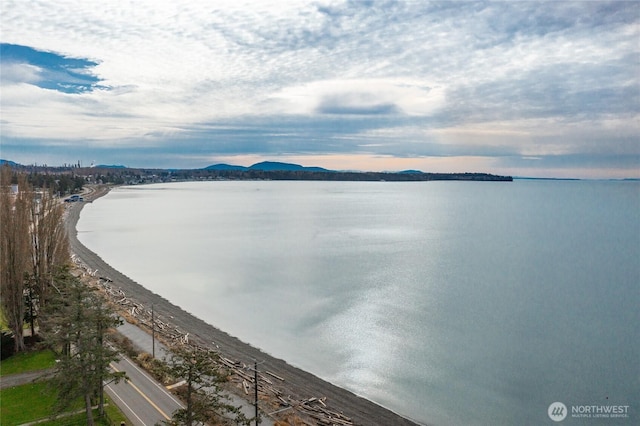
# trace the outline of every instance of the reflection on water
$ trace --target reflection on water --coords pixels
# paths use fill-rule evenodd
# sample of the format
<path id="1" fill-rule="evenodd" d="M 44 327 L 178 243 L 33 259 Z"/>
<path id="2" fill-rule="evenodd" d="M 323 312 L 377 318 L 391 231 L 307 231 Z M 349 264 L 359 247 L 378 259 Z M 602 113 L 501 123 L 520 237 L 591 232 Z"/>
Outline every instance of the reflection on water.
<path id="1" fill-rule="evenodd" d="M 567 404 L 598 404 L 605 395 L 611 404 L 632 405 L 640 400 L 638 324 L 640 260 L 640 185 L 630 182 L 526 182 L 502 183 L 446 182 L 401 183 L 329 182 L 251 182 L 165 184 L 113 190 L 108 196 L 85 207 L 79 225 L 81 241 L 127 275 L 212 324 L 268 352 L 405 415 L 430 424 L 537 424 L 546 422 L 549 403 L 559 400 Z"/>

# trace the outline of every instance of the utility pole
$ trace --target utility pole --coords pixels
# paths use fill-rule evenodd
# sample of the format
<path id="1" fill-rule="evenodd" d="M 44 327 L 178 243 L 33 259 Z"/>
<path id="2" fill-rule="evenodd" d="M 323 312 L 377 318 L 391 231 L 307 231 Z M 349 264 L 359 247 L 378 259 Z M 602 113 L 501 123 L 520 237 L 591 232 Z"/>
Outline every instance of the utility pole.
<path id="1" fill-rule="evenodd" d="M 254 375 L 254 396 L 255 418 L 255 425 L 257 426 L 260 422 L 258 402 L 258 371 L 257 366 L 265 362 L 264 360 L 259 363 L 254 358 L 254 369 L 253 367 Z M 250 366 L 245 369 L 251 370 Z"/>
<path id="2" fill-rule="evenodd" d="M 258 378 L 257 361 L 254 361 L 254 379 L 255 387 L 254 385 L 255 391 L 255 424 L 256 426 L 260 423 L 258 407 Z"/>
<path id="3" fill-rule="evenodd" d="M 152 324 L 152 356 L 155 360 L 155 326 L 154 309 L 154 305 L 153 303 L 151 308 Z"/>

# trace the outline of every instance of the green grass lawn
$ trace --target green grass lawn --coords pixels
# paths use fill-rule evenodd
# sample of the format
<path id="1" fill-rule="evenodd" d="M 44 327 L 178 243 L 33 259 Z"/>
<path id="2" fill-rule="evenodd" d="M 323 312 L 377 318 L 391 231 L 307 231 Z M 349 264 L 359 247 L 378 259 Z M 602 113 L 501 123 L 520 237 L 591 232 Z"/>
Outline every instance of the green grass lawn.
<path id="1" fill-rule="evenodd" d="M 56 396 L 47 383 L 33 383 L 0 390 L 0 424 L 5 425 L 17 425 L 39 419 L 48 417 L 52 411 Z"/>
<path id="2" fill-rule="evenodd" d="M 0 390 L 0 425 L 5 426 L 18 425 L 44 419 L 48 419 L 52 412 L 56 397 L 56 392 L 45 382 L 37 382 Z M 15 355 L 0 362 L 0 377 L 24 372 L 51 368 L 55 366 L 55 357 L 53 352 L 47 350 L 35 352 L 28 352 Z M 56 419 L 42 422 L 37 426 L 86 426 L 86 414 L 83 412 L 69 416 L 61 416 Z M 116 405 L 108 402 L 105 408 L 107 415 L 113 424 L 119 425 L 121 421 L 128 421 Z M 100 419 L 97 410 L 94 410 L 94 419 L 97 425 L 110 425 L 105 419 Z M 78 401 L 70 411 L 74 412 L 83 409 L 83 401 Z"/>
<path id="3" fill-rule="evenodd" d="M 105 418 L 100 418 L 97 409 L 92 410 L 95 424 L 104 426 L 119 425 L 121 421 L 129 422 L 116 407 L 112 405 L 109 405 L 104 408 L 111 422 L 110 424 Z M 86 413 L 82 413 L 69 416 L 60 417 L 56 419 L 42 422 L 43 423 L 38 423 L 38 426 L 86 426 L 87 422 Z"/>
<path id="4" fill-rule="evenodd" d="M 33 383 L 0 390 L 0 424 L 4 426 L 18 425 L 43 419 L 48 419 L 52 412 L 56 397 L 55 392 L 47 383 Z M 86 416 L 84 412 L 68 416 L 62 415 L 55 419 L 46 421 L 37 425 L 42 426 L 86 426 Z M 107 400 L 106 412 L 113 424 L 119 425 L 121 421 L 127 420 L 116 406 Z M 108 425 L 105 419 L 99 419 L 98 411 L 94 409 L 94 419 L 97 424 Z M 83 410 L 83 404 L 81 400 L 69 410 L 73 412 Z"/>
<path id="5" fill-rule="evenodd" d="M 51 368 L 55 365 L 55 357 L 52 351 L 45 350 L 47 351 L 27 352 L 14 355 L 0 362 L 0 377 L 6 375 L 15 374 L 30 371 Z"/>

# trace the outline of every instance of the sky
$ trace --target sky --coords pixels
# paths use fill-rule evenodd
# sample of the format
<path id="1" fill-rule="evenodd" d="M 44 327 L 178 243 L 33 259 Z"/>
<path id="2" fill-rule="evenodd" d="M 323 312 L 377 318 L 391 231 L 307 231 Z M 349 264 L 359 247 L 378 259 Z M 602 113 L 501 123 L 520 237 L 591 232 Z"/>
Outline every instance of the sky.
<path id="1" fill-rule="evenodd" d="M 640 178 L 640 1 L 465 2 L 391 1 L 234 1 L 79 0 L 75 1 L 1 0 L 0 13 L 0 158 L 24 164 L 113 164 L 149 168 L 199 168 L 218 163 L 249 165 L 264 160 L 289 162 L 338 170 L 396 171 L 414 169 L 430 172 L 483 172 L 530 177 Z"/>

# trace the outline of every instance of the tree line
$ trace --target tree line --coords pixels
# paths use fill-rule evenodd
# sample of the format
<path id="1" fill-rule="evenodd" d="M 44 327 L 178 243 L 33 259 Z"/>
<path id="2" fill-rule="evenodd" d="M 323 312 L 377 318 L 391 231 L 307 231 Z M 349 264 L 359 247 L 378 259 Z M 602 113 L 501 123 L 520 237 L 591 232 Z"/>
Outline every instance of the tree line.
<path id="1" fill-rule="evenodd" d="M 108 184 L 133 184 L 196 180 L 213 180 L 217 179 L 232 180 L 300 180 L 323 181 L 387 181 L 402 182 L 454 180 L 473 181 L 513 181 L 512 176 L 503 176 L 486 173 L 471 173 L 467 172 L 453 173 L 433 173 L 416 171 L 394 172 L 373 172 L 318 170 L 274 170 L 252 169 L 155 169 L 99 166 L 88 168 L 74 168 L 34 166 L 18 166 L 23 170 L 28 172 L 30 181 L 41 186 L 43 182 L 61 196 L 67 193 L 80 190 L 87 181 Z"/>

